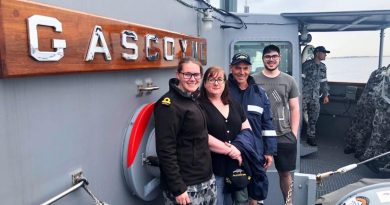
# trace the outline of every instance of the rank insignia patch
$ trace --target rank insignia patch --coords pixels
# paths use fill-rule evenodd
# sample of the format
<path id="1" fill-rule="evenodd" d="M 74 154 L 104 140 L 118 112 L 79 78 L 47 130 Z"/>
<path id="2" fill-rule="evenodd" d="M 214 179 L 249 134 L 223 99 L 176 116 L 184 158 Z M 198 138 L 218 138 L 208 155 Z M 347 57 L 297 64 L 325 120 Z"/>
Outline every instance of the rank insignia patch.
<path id="1" fill-rule="evenodd" d="M 168 106 L 172 103 L 171 102 L 170 98 L 166 97 L 160 102 L 164 105 Z"/>

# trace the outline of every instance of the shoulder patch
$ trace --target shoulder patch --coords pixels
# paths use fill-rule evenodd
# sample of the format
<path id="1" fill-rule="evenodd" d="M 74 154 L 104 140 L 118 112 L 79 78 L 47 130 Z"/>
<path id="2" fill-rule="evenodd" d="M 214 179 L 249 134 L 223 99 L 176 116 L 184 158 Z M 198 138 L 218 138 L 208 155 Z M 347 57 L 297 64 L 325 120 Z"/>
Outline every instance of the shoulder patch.
<path id="1" fill-rule="evenodd" d="M 161 104 L 168 106 L 171 104 L 171 99 L 169 97 L 165 97 L 161 102 Z"/>

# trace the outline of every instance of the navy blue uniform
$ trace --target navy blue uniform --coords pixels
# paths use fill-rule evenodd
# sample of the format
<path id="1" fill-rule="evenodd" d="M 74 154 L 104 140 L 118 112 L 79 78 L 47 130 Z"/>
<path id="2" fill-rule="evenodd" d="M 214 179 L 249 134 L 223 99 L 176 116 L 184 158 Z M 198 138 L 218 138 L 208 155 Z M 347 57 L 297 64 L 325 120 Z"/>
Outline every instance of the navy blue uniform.
<path id="1" fill-rule="evenodd" d="M 248 78 L 248 83 L 249 85 L 247 89 L 243 90 L 240 89 L 231 73 L 229 76 L 229 89 L 232 99 L 241 104 L 243 108 L 246 113 L 248 120 L 255 135 L 262 143 L 257 143 L 257 151 L 261 156 L 266 155 L 276 155 L 277 151 L 277 142 L 276 133 L 273 126 L 272 117 L 269 100 L 264 90 L 257 85 L 254 80 L 250 75 Z"/>

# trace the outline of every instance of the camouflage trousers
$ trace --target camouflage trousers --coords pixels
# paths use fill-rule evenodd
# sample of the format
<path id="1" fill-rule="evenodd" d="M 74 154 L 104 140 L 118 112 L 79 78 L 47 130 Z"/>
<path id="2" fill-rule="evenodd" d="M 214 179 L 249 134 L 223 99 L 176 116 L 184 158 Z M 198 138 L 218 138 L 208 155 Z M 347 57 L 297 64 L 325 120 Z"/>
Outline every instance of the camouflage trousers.
<path id="1" fill-rule="evenodd" d="M 390 107 L 386 110 L 376 109 L 372 125 L 373 127 L 370 140 L 368 145 L 364 153 L 360 158 L 360 160 L 365 160 L 386 152 L 390 150 Z M 376 159 L 370 164 L 377 168 L 382 168 L 386 166 L 390 161 L 390 156 L 389 155 Z"/>
<path id="2" fill-rule="evenodd" d="M 187 192 L 189 196 L 191 203 L 191 205 L 216 205 L 216 185 L 214 175 L 211 179 L 205 182 L 199 184 L 187 186 Z M 166 205 L 177 205 L 175 196 L 171 193 L 166 191 L 163 191 L 164 203 Z"/>
<path id="3" fill-rule="evenodd" d="M 309 97 L 304 97 L 303 100 L 303 111 L 306 115 L 307 113 L 307 136 L 310 138 L 315 138 L 316 134 L 316 124 L 319 116 L 320 108 L 320 104 L 319 99 L 313 99 Z"/>
<path id="4" fill-rule="evenodd" d="M 373 108 L 372 104 L 370 105 L 359 105 L 357 106 L 353 121 L 352 122 L 345 139 L 346 147 L 354 148 L 357 156 L 361 156 L 364 152 L 367 144 L 370 138 L 372 130 L 372 125 L 375 112 L 375 108 Z"/>

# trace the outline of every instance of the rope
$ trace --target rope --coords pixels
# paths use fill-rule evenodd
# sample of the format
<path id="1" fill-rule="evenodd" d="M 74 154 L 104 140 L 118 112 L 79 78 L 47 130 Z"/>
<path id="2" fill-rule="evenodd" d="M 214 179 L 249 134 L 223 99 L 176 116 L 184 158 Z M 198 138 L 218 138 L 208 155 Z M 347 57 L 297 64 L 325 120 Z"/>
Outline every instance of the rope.
<path id="1" fill-rule="evenodd" d="M 292 181 L 289 187 L 287 198 L 285 204 L 286 205 L 292 204 L 291 203 L 292 199 L 293 187 L 294 181 Z"/>
<path id="2" fill-rule="evenodd" d="M 383 153 L 372 158 L 365 160 L 361 162 L 357 163 L 357 165 L 363 164 L 376 159 L 380 157 L 384 156 L 390 153 L 390 151 Z"/>

